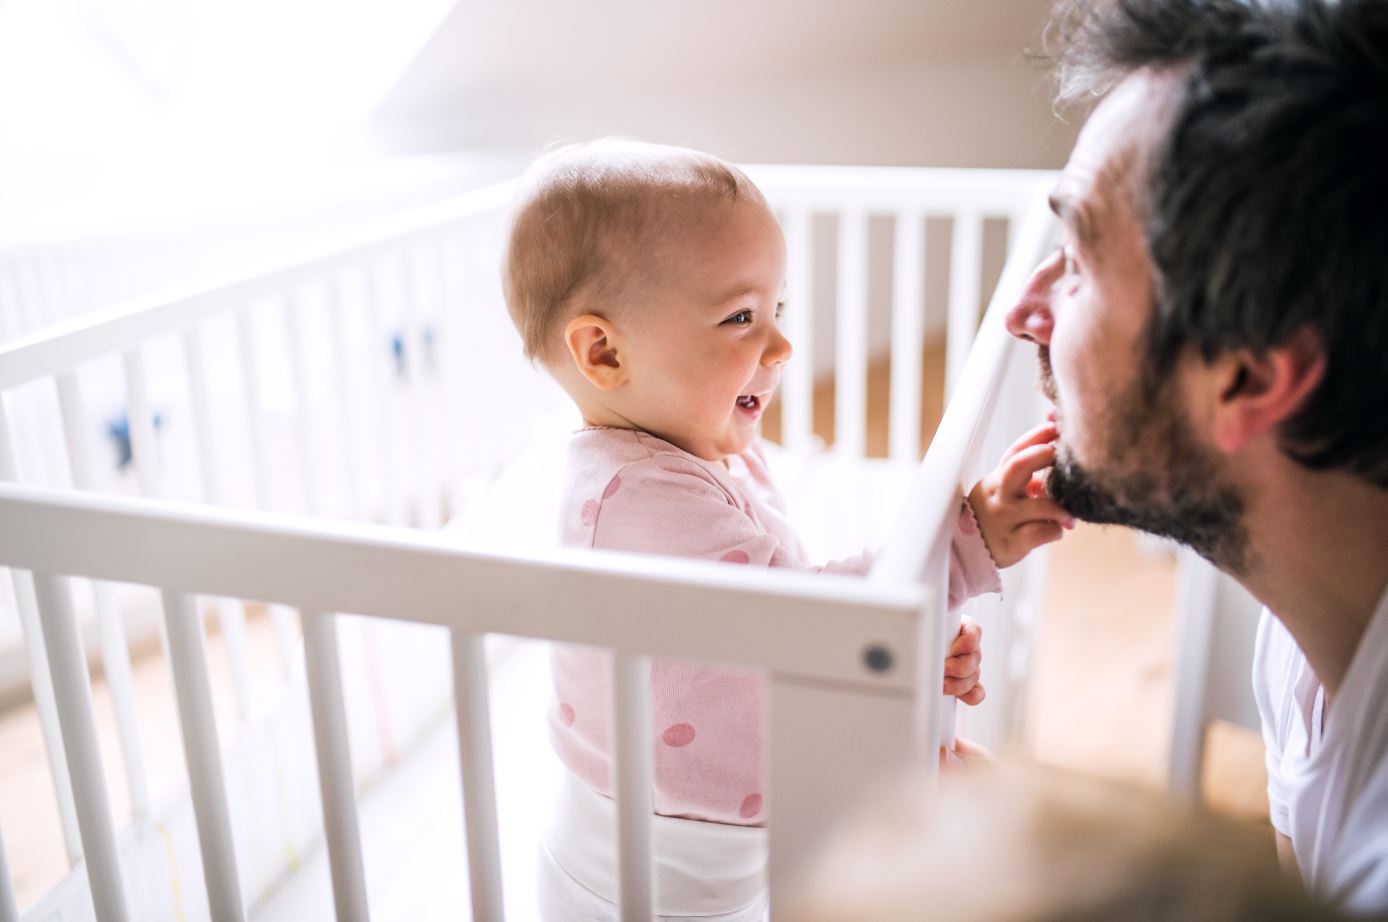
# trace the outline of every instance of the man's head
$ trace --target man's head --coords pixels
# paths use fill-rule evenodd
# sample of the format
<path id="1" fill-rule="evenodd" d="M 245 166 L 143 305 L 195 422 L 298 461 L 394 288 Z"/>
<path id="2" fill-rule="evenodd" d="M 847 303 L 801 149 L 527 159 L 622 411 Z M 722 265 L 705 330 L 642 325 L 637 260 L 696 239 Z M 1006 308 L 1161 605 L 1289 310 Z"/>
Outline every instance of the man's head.
<path id="1" fill-rule="evenodd" d="M 1061 451 L 1051 482 L 1056 497 L 1082 518 L 1128 524 L 1179 538 L 1235 573 L 1246 564 L 1241 519 L 1248 497 L 1237 468 L 1250 449 L 1267 444 L 1306 469 L 1341 471 L 1388 489 L 1388 184 L 1388 3 L 1290 0 L 1271 6 L 1245 0 L 1120 0 L 1102 5 L 1064 0 L 1056 15 L 1061 102 L 1103 97 L 1081 135 L 1053 201 L 1066 226 L 1066 246 L 1038 270 L 1008 322 L 1013 333 L 1041 344 L 1043 380 L 1061 412 Z"/>

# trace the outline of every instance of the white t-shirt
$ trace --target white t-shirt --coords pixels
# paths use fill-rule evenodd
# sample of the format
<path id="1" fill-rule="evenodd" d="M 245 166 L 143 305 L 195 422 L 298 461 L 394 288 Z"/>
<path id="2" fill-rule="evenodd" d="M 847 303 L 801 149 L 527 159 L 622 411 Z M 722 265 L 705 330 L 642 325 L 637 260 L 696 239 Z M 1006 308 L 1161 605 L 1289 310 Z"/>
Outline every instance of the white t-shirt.
<path id="1" fill-rule="evenodd" d="M 1326 715 L 1323 688 L 1288 630 L 1265 608 L 1258 629 L 1253 669 L 1253 683 L 1267 750 L 1268 792 L 1272 826 L 1291 839 L 1302 878 L 1313 893 L 1355 913 L 1388 913 L 1388 595 L 1386 591 L 1364 632 L 1339 693 Z"/>

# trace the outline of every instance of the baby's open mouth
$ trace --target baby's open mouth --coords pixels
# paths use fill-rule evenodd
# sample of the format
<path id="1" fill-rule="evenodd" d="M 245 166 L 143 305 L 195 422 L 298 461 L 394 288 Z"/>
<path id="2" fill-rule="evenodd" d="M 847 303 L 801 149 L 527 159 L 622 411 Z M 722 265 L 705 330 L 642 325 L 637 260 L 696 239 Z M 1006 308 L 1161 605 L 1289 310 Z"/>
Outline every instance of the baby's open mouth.
<path id="1" fill-rule="evenodd" d="M 748 410 L 757 410 L 760 406 L 760 398 L 755 395 L 744 395 L 737 398 L 737 404 L 740 408 Z"/>

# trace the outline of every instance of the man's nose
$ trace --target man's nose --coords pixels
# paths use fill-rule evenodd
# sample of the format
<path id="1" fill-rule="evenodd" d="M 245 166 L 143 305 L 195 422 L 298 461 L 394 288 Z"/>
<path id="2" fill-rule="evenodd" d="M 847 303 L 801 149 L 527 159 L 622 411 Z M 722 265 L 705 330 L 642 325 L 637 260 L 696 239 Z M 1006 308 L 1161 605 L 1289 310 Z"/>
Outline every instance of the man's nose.
<path id="1" fill-rule="evenodd" d="M 1051 301 L 1053 287 L 1064 272 L 1065 257 L 1063 251 L 1058 250 L 1037 267 L 1029 278 L 1017 303 L 1006 315 L 1005 326 L 1013 336 L 1041 345 L 1049 344 L 1054 322 Z"/>

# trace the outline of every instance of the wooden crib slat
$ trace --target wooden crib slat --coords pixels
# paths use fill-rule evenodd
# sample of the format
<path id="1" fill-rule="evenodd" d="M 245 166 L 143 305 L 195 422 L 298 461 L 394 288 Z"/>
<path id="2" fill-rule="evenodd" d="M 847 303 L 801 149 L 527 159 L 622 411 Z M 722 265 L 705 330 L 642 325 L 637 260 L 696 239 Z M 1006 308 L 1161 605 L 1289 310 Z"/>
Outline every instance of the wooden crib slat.
<path id="1" fill-rule="evenodd" d="M 357 462 L 356 418 L 350 405 L 351 395 L 348 355 L 346 341 L 343 290 L 347 280 L 340 274 L 325 285 L 329 313 L 328 321 L 336 407 L 338 417 L 340 438 L 339 453 L 344 472 L 346 485 L 346 513 L 348 518 L 357 519 L 362 518 L 361 483 L 360 468 Z"/>
<path id="2" fill-rule="evenodd" d="M 138 347 L 122 353 L 128 397 L 127 420 L 133 463 L 141 494 L 150 497 L 160 497 L 163 492 L 163 481 L 155 439 L 153 413 L 150 401 L 143 357 Z"/>
<path id="3" fill-rule="evenodd" d="M 813 342 L 814 316 L 811 247 L 812 243 L 810 213 L 799 207 L 787 210 L 783 223 L 787 250 L 786 309 L 782 326 L 797 355 L 785 368 L 782 380 L 782 444 L 795 451 L 809 451 L 813 445 L 813 401 L 814 381 Z"/>
<path id="4" fill-rule="evenodd" d="M 475 920 L 504 920 L 504 906 L 499 845 L 487 671 L 484 636 L 453 630 L 452 638 L 454 696 L 463 793 L 472 914 Z"/>
<path id="5" fill-rule="evenodd" d="M 208 392 L 206 368 L 204 363 L 200 328 L 192 327 L 183 332 L 181 341 L 188 382 L 203 499 L 212 505 L 221 505 L 224 501 L 216 461 L 215 446 L 211 428 L 212 412 Z"/>
<path id="6" fill-rule="evenodd" d="M 57 711 L 57 707 L 32 576 L 28 571 L 12 569 L 11 573 L 22 636 L 25 646 L 31 685 L 58 809 L 69 866 L 74 865 L 81 859 L 82 849 L 72 789 Z M 10 425 L 2 394 L 0 396 L 0 480 L 18 483 L 18 468 Z"/>
<path id="7" fill-rule="evenodd" d="M 962 372 L 978 328 L 981 281 L 982 235 L 983 228 L 980 213 L 972 210 L 962 210 L 954 215 L 952 235 L 946 356 L 946 397 L 951 396 Z"/>
<path id="8" fill-rule="evenodd" d="M 651 848 L 651 817 L 654 809 L 651 790 L 653 752 L 651 736 L 650 684 L 651 662 L 650 657 L 614 652 L 612 689 L 613 731 L 611 756 L 614 792 L 617 808 L 617 836 L 619 863 L 619 911 L 622 922 L 644 922 L 653 916 L 653 896 Z"/>
<path id="9" fill-rule="evenodd" d="M 90 685 L 68 579 L 35 570 L 33 578 L 54 687 L 55 697 L 71 780 L 86 869 L 99 922 L 126 922 L 130 916 L 122 881 L 102 759 L 93 714 Z"/>
<path id="10" fill-rule="evenodd" d="M 250 305 L 245 305 L 234 311 L 237 346 L 240 359 L 242 389 L 247 421 L 247 437 L 251 458 L 252 491 L 254 504 L 261 509 L 270 509 L 269 478 L 270 464 L 260 392 L 259 350 L 255 340 Z M 293 638 L 292 613 L 283 605 L 271 604 L 270 613 L 282 674 L 287 678 L 293 674 L 295 657 L 297 652 Z"/>
<path id="11" fill-rule="evenodd" d="M 109 584 L 93 580 L 92 585 L 106 682 L 111 694 L 133 816 L 147 816 L 150 810 L 150 798 L 139 735 L 128 642 L 123 618 Z M 57 377 L 57 386 L 69 463 L 74 487 L 81 491 L 93 491 L 96 487 L 91 471 L 91 449 L 86 428 L 86 417 L 79 383 L 75 372 Z"/>
<path id="12" fill-rule="evenodd" d="M 866 391 L 868 360 L 867 244 L 868 219 L 866 213 L 859 211 L 845 211 L 839 217 L 838 260 L 838 295 L 836 333 L 835 399 L 835 450 L 851 458 L 863 457 L 866 452 Z"/>
<path id="13" fill-rule="evenodd" d="M 365 922 L 369 918 L 353 772 L 343 691 L 335 614 L 303 612 L 301 617 L 306 667 L 313 721 L 314 736 L 335 909 L 337 922 Z"/>
<path id="14" fill-rule="evenodd" d="M 17 900 L 13 887 L 4 846 L 3 831 L 0 829 L 0 922 L 19 922 L 19 912 Z"/>
<path id="15" fill-rule="evenodd" d="M 425 369 L 423 329 L 420 322 L 420 303 L 424 290 L 418 258 L 418 250 L 424 244 L 416 243 L 414 248 L 402 248 L 398 255 L 401 286 L 401 335 L 404 346 L 402 358 L 407 396 L 406 418 L 409 429 L 408 441 L 413 448 L 414 486 L 416 516 L 414 524 L 423 529 L 434 529 L 442 524 L 433 460 L 432 429 L 436 422 L 425 419 L 422 407 Z"/>
<path id="16" fill-rule="evenodd" d="M 372 347 L 384 349 L 388 341 L 389 332 L 383 323 L 382 310 L 389 296 L 385 264 L 379 258 L 367 264 L 367 336 L 370 373 L 367 398 L 372 402 L 371 416 L 376 422 L 378 437 L 375 441 L 379 455 L 377 462 L 379 466 L 384 519 L 390 524 L 403 525 L 405 521 L 399 473 L 397 469 L 395 440 L 392 436 L 391 413 L 388 399 L 394 384 L 390 376 L 390 368 L 381 354 L 372 351 Z"/>
<path id="17" fill-rule="evenodd" d="M 904 210 L 896 215 L 894 243 L 894 273 L 892 306 L 889 456 L 895 461 L 913 463 L 919 460 L 921 429 L 922 352 L 924 335 L 924 316 L 923 213 Z"/>
<path id="18" fill-rule="evenodd" d="M 310 515 L 321 515 L 324 510 L 317 472 L 318 468 L 316 441 L 313 436 L 312 412 L 303 329 L 303 291 L 286 296 L 281 311 L 288 349 L 292 386 L 294 390 L 297 420 L 294 427 L 301 484 L 306 509 Z"/>
<path id="19" fill-rule="evenodd" d="M 204 647 L 201 617 L 191 595 L 164 590 L 162 594 L 169 653 L 178 711 L 212 919 L 216 922 L 242 922 L 245 917 L 237 868 L 220 749 Z"/>
<path id="20" fill-rule="evenodd" d="M 250 451 L 253 501 L 258 508 L 266 509 L 270 508 L 269 481 L 269 461 L 259 383 L 259 351 L 255 340 L 250 307 L 244 306 L 234 311 L 237 346 L 240 360 L 242 392 L 246 411 L 248 447 Z"/>
<path id="21" fill-rule="evenodd" d="M 184 331 L 181 339 L 188 381 L 203 499 L 211 505 L 222 505 L 224 500 L 218 475 L 210 422 L 212 418 L 199 327 L 192 327 Z M 238 714 L 243 724 L 248 720 L 250 708 L 249 669 L 247 653 L 244 610 L 240 602 L 224 598 L 217 600 L 217 609 L 231 670 Z"/>

